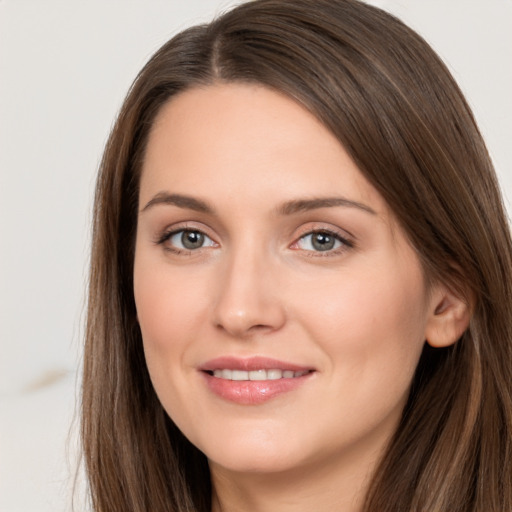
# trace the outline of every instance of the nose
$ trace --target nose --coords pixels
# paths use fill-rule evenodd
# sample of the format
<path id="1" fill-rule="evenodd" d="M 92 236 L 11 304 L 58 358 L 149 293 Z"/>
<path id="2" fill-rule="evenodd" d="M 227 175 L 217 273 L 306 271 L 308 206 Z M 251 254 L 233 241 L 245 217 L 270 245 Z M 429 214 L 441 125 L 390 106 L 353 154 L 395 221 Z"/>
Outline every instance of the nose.
<path id="1" fill-rule="evenodd" d="M 217 284 L 218 290 L 213 317 L 215 327 L 235 338 L 242 339 L 251 337 L 258 333 L 262 334 L 274 332 L 282 328 L 286 320 L 285 309 L 280 292 L 279 282 L 277 278 L 278 270 L 269 257 L 246 250 L 236 254 L 232 254 L 219 274 Z"/>

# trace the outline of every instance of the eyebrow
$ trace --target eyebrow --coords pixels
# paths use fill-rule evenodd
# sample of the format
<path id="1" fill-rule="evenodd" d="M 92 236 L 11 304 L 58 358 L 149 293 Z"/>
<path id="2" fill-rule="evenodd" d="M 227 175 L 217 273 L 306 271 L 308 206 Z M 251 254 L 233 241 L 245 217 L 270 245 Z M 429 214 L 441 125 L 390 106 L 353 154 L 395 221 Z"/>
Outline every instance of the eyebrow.
<path id="1" fill-rule="evenodd" d="M 172 194 L 165 192 L 161 192 L 157 194 L 142 208 L 141 213 L 157 205 L 171 205 L 208 214 L 214 214 L 214 209 L 208 203 L 202 200 L 189 196 L 178 194 Z"/>
<path id="2" fill-rule="evenodd" d="M 282 215 L 290 215 L 316 209 L 334 207 L 347 207 L 356 208 L 373 215 L 377 215 L 373 209 L 362 203 L 341 197 L 329 197 L 325 198 L 300 199 L 289 201 L 285 203 L 280 207 L 278 208 L 278 212 Z"/>
<path id="3" fill-rule="evenodd" d="M 368 206 L 362 203 L 341 197 L 327 197 L 325 198 L 297 199 L 285 202 L 284 204 L 277 208 L 277 213 L 281 215 L 287 216 L 316 209 L 334 207 L 349 207 L 358 209 L 376 216 L 376 212 Z M 179 194 L 172 194 L 165 192 L 159 192 L 142 208 L 141 213 L 157 205 L 171 205 L 207 214 L 215 214 L 214 208 L 205 201 L 190 196 Z"/>

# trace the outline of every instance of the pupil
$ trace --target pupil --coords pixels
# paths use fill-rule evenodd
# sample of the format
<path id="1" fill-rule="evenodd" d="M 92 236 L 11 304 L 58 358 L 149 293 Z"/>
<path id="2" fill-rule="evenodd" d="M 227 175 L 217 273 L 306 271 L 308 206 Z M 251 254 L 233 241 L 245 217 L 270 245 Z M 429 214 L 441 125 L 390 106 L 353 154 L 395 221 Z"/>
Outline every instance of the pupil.
<path id="1" fill-rule="evenodd" d="M 191 231 L 184 231 L 182 235 L 181 239 L 183 246 L 187 249 L 195 249 L 199 248 L 203 245 L 204 241 L 204 236 L 202 233 Z"/>
<path id="2" fill-rule="evenodd" d="M 313 235 L 312 244 L 315 249 L 319 251 L 326 251 L 331 249 L 334 247 L 335 239 L 331 235 L 324 233 L 317 233 Z"/>

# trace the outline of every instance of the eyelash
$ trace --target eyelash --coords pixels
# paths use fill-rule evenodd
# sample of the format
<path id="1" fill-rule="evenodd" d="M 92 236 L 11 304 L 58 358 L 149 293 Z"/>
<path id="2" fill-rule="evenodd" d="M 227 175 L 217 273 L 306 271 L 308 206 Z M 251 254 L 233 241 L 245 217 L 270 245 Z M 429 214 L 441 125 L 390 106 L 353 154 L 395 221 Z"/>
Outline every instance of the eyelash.
<path id="1" fill-rule="evenodd" d="M 306 239 L 306 237 L 318 235 L 324 235 L 332 238 L 337 242 L 339 242 L 339 246 L 336 248 L 323 251 L 316 250 L 303 250 L 304 254 L 310 257 L 326 257 L 337 256 L 346 251 L 355 248 L 355 243 L 339 233 L 339 232 L 329 229 L 319 229 L 311 229 L 301 235 L 292 245 L 292 247 L 298 245 L 300 241 Z"/>
<path id="2" fill-rule="evenodd" d="M 303 241 L 306 237 L 321 234 L 333 238 L 341 245 L 334 249 L 329 249 L 324 251 L 306 250 L 302 251 L 309 257 L 322 257 L 337 256 L 339 254 L 355 247 L 355 243 L 339 233 L 333 230 L 327 229 L 311 229 L 304 233 L 293 242 L 290 247 L 297 246 L 302 239 Z M 204 246 L 194 249 L 183 249 L 170 245 L 164 245 L 175 235 L 186 232 L 193 233 L 197 233 L 213 241 L 204 231 L 194 228 L 180 227 L 182 228 L 166 231 L 159 237 L 155 240 L 155 244 L 164 246 L 164 250 L 180 255 L 189 255 L 200 250 L 205 248 Z M 295 249 L 293 250 L 301 250 L 299 248 Z"/>
<path id="3" fill-rule="evenodd" d="M 164 248 L 164 250 L 180 255 L 189 255 L 195 252 L 197 252 L 205 247 L 200 247 L 196 249 L 181 249 L 166 243 L 174 236 L 178 234 L 187 232 L 190 233 L 197 233 L 213 241 L 205 232 L 200 229 L 188 227 L 184 226 L 177 229 L 173 229 L 169 231 L 166 231 L 154 242 L 158 245 L 162 245 Z"/>

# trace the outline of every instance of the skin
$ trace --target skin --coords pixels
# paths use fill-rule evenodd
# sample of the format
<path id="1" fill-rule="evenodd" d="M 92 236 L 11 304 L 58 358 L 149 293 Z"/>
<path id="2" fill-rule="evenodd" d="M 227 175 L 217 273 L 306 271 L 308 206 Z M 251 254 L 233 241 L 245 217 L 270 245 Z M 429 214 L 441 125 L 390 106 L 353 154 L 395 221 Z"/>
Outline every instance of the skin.
<path id="1" fill-rule="evenodd" d="M 134 275 L 135 297 L 148 368 L 158 397 L 179 428 L 209 459 L 214 489 L 213 511 L 360 510 L 368 479 L 397 425 L 425 340 L 439 347 L 456 341 L 467 319 L 463 305 L 440 284 L 428 289 L 420 262 L 381 196 L 363 176 L 334 136 L 311 114 L 289 98 L 258 85 L 218 84 L 186 91 L 168 102 L 161 110 L 151 131 L 141 177 Z M 228 355 L 240 357 L 266 356 L 312 368 L 316 371 L 298 388 L 258 405 L 242 405 L 221 398 L 210 391 L 198 367 L 210 359 Z M 290 201 L 334 197 L 353 202 L 283 213 L 283 205 Z M 181 233 L 165 238 L 166 234 L 182 229 L 206 233 L 205 246 L 180 252 Z M 341 238 L 330 251 L 316 251 L 309 232 L 326 230 Z M 189 196 L 207 203 L 212 211 L 199 211 L 190 201 L 173 204 L 161 200 L 165 193 Z"/>

